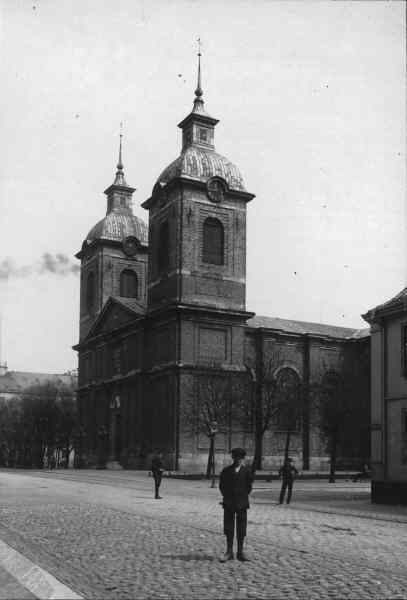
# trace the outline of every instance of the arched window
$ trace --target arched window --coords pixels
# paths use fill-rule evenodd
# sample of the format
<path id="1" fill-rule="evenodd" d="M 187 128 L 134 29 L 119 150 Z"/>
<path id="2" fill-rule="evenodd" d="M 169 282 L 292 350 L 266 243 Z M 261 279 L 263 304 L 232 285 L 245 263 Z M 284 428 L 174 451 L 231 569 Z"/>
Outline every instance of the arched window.
<path id="1" fill-rule="evenodd" d="M 218 265 L 224 265 L 224 229 L 222 224 L 217 218 L 209 217 L 204 221 L 203 230 L 203 262 Z"/>
<path id="2" fill-rule="evenodd" d="M 93 312 L 95 303 L 95 280 L 94 273 L 90 272 L 87 277 L 86 284 L 86 304 L 87 312 L 89 313 Z"/>
<path id="3" fill-rule="evenodd" d="M 169 225 L 167 220 L 160 225 L 159 232 L 158 247 L 157 262 L 159 272 L 166 270 L 169 264 Z"/>
<path id="4" fill-rule="evenodd" d="M 124 269 L 120 275 L 120 296 L 124 297 L 133 298 L 138 298 L 138 280 L 136 272 L 130 269 Z"/>
<path id="5" fill-rule="evenodd" d="M 276 409 L 277 407 L 276 422 L 277 428 L 283 431 L 295 431 L 300 429 L 301 415 L 301 406 L 300 379 L 295 370 L 286 366 L 280 370 L 276 377 Z"/>

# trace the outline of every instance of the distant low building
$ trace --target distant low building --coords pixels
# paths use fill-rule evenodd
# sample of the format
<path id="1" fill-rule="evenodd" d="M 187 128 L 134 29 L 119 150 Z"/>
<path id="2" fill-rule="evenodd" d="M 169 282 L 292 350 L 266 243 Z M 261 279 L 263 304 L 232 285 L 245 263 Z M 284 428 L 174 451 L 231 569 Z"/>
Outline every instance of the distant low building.
<path id="1" fill-rule="evenodd" d="M 61 374 L 42 373 L 34 372 L 9 370 L 5 363 L 0 366 L 0 400 L 8 400 L 14 398 L 20 398 L 28 393 L 31 388 L 44 384 L 51 383 L 59 387 L 68 387 L 69 389 L 76 390 L 77 384 L 77 374 L 76 370 L 71 371 Z"/>
<path id="2" fill-rule="evenodd" d="M 372 501 L 379 503 L 407 504 L 407 288 L 404 288 L 400 293 L 387 302 L 368 311 L 363 317 L 371 326 L 371 453 L 372 475 Z"/>

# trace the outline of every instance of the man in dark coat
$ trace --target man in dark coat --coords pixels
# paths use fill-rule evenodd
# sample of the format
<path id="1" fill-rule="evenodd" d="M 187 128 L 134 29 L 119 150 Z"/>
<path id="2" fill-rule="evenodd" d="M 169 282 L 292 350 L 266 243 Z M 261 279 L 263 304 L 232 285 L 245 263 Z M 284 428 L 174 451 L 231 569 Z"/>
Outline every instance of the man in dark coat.
<path id="1" fill-rule="evenodd" d="M 223 497 L 224 519 L 224 532 L 227 542 L 227 548 L 225 554 L 220 560 L 223 562 L 234 559 L 233 550 L 233 545 L 235 526 L 236 522 L 237 552 L 237 559 L 241 561 L 245 561 L 249 560 L 243 551 L 243 545 L 247 527 L 247 510 L 249 507 L 249 495 L 252 489 L 252 474 L 250 469 L 243 464 L 243 460 L 246 454 L 245 450 L 241 448 L 236 448 L 231 451 L 233 464 L 223 469 L 220 476 L 219 488 Z"/>
<path id="2" fill-rule="evenodd" d="M 162 477 L 164 470 L 162 460 L 162 453 L 160 452 L 153 456 L 152 461 L 151 469 L 155 484 L 155 499 L 163 499 L 159 494 L 159 488 L 161 483 Z"/>
<path id="3" fill-rule="evenodd" d="M 287 489 L 287 498 L 286 503 L 289 504 L 291 499 L 294 479 L 298 472 L 292 463 L 292 458 L 287 458 L 282 466 L 279 470 L 279 475 L 282 479 L 282 484 L 279 501 L 279 504 L 283 504 L 286 491 Z"/>

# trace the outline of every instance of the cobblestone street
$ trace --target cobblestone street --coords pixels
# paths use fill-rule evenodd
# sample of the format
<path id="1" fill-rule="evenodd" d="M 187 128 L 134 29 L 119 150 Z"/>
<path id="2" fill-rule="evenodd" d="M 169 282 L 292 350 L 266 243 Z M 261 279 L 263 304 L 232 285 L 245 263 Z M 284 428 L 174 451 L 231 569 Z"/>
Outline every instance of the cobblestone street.
<path id="1" fill-rule="evenodd" d="M 247 548 L 251 561 L 243 564 L 235 560 L 222 565 L 218 559 L 224 550 L 219 490 L 210 488 L 208 482 L 163 479 L 161 501 L 153 500 L 153 483 L 146 473 L 123 471 L 0 471 L 0 539 L 47 571 L 84 598 L 172 598 L 176 599 L 257 598 L 353 598 L 407 598 L 407 508 L 372 506 L 369 501 L 369 485 L 341 481 L 331 485 L 325 482 L 297 481 L 292 502 L 291 506 L 277 506 L 278 482 L 256 482 L 249 514 Z M 0 585 L 4 577 L 0 569 Z"/>

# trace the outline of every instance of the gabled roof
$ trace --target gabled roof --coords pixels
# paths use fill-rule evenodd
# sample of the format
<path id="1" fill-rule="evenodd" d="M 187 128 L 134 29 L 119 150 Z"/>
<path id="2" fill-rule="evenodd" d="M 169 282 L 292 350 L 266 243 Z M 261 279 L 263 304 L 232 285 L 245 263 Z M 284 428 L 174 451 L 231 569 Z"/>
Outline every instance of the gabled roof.
<path id="1" fill-rule="evenodd" d="M 298 334 L 308 334 L 318 336 L 330 337 L 338 339 L 357 339 L 365 337 L 370 334 L 369 329 L 362 329 L 364 330 L 328 325 L 318 323 L 306 322 L 284 319 L 276 317 L 256 316 L 247 321 L 248 326 L 254 328 L 262 328 L 276 330 L 289 333 Z"/>
<path id="2" fill-rule="evenodd" d="M 373 308 L 363 315 L 362 315 L 364 319 L 368 322 L 374 322 L 377 318 L 391 314 L 406 311 L 407 313 L 407 287 L 400 292 L 388 301 Z"/>
<path id="3" fill-rule="evenodd" d="M 71 388 L 75 388 L 77 383 L 77 379 L 75 375 L 69 374 L 58 374 L 42 373 L 19 371 L 7 371 L 4 375 L 0 376 L 0 393 L 6 393 L 21 394 L 28 388 L 38 385 L 42 385 L 46 383 L 51 383 L 59 387 L 66 386 Z"/>
<path id="4" fill-rule="evenodd" d="M 111 307 L 116 304 L 126 311 L 131 316 L 135 319 L 145 315 L 146 310 L 145 306 L 140 303 L 137 299 L 117 296 L 110 296 L 93 324 L 85 337 L 80 343 L 82 343 L 95 335 L 95 333 L 102 322 L 105 318 L 110 308 Z"/>
<path id="5" fill-rule="evenodd" d="M 138 315 L 144 315 L 146 311 L 145 307 L 138 300 L 134 298 L 115 296 L 110 298 L 115 302 L 129 309 L 134 312 Z"/>

